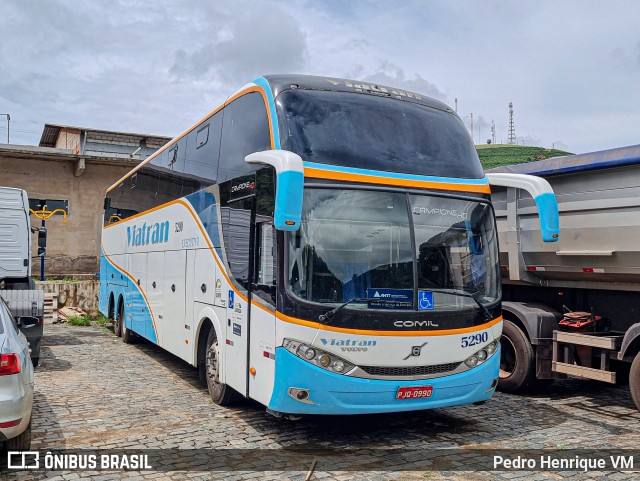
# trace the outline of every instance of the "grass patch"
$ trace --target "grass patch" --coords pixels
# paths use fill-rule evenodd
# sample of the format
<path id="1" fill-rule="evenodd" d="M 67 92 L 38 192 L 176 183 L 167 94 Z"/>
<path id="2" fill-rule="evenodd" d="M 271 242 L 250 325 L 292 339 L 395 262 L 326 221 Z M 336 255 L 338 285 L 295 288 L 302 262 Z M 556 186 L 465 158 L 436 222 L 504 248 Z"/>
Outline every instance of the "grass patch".
<path id="1" fill-rule="evenodd" d="M 82 315 L 84 316 L 72 316 L 67 319 L 67 323 L 68 325 L 77 326 L 89 326 L 92 324 L 92 320 L 90 316 L 86 315 Z"/>
<path id="2" fill-rule="evenodd" d="M 481 146 L 476 146 L 478 155 L 482 165 L 485 170 L 501 166 L 525 163 L 561 156 L 572 155 L 571 153 L 555 149 L 548 149 L 540 147 L 509 145 L 486 145 Z"/>
<path id="3" fill-rule="evenodd" d="M 104 326 L 111 323 L 111 321 L 106 317 L 100 314 L 99 316 L 95 318 L 94 322 L 99 326 Z"/>

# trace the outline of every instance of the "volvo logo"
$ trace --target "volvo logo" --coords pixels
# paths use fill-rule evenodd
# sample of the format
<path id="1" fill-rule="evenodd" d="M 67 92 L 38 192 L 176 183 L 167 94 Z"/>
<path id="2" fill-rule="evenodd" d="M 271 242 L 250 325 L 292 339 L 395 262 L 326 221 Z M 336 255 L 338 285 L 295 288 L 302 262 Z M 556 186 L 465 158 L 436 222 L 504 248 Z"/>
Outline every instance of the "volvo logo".
<path id="1" fill-rule="evenodd" d="M 419 346 L 412 346 L 410 354 L 403 359 L 403 360 L 407 360 L 411 357 L 417 357 L 421 355 L 421 352 L 422 348 L 429 342 L 426 342 Z"/>

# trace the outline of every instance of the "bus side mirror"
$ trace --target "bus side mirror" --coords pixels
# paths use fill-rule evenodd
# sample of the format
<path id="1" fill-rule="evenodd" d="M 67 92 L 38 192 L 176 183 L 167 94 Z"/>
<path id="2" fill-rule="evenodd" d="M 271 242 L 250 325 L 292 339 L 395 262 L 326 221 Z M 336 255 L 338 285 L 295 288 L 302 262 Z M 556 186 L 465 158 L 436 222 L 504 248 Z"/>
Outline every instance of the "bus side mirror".
<path id="1" fill-rule="evenodd" d="M 297 154 L 284 150 L 268 150 L 250 154 L 245 157 L 245 162 L 253 164 L 264 164 L 274 166 L 276 173 L 276 183 L 274 225 L 277 230 L 294 231 L 299 229 L 301 220 L 303 195 L 304 176 L 302 159 Z"/>
<path id="2" fill-rule="evenodd" d="M 554 242 L 558 240 L 559 236 L 559 212 L 556 197 L 552 188 L 546 180 L 540 177 L 523 174 L 501 173 L 487 173 L 486 175 L 491 185 L 517 188 L 525 190 L 532 196 L 537 206 L 538 210 L 542 238 L 544 242 Z"/>

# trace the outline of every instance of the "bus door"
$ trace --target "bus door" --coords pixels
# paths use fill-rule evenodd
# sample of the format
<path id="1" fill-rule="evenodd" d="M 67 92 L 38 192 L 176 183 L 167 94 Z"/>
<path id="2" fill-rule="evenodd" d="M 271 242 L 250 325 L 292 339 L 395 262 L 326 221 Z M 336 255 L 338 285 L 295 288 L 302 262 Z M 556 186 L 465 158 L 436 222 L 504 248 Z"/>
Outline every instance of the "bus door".
<path id="1" fill-rule="evenodd" d="M 245 203 L 230 202 L 228 206 L 220 208 L 223 231 L 226 257 L 230 275 L 230 282 L 224 294 L 226 298 L 226 319 L 219 320 L 226 324 L 226 334 L 225 339 L 219 339 L 220 348 L 224 350 L 224 357 L 225 383 L 240 393 L 246 395 L 246 386 L 248 373 L 247 358 L 247 349 L 249 310 L 249 279 L 250 249 L 252 210 L 249 202 Z"/>
<path id="2" fill-rule="evenodd" d="M 252 271 L 250 316 L 251 335 L 249 341 L 249 368 L 255 368 L 255 375 L 249 375 L 249 391 L 250 397 L 268 405 L 273 387 L 275 371 L 275 337 L 276 319 L 275 315 L 276 295 L 276 233 L 272 219 L 265 219 L 258 215 L 256 219 L 253 255 L 254 262 Z"/>

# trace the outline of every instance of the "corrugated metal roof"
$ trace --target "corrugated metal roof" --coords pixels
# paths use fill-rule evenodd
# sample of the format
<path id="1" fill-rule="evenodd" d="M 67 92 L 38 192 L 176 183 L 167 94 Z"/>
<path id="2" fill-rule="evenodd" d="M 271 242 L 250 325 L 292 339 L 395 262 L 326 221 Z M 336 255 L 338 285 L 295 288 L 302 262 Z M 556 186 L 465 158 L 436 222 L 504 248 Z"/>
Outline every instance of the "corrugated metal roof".
<path id="1" fill-rule="evenodd" d="M 540 176 L 562 174 L 570 172 L 596 170 L 627 165 L 640 164 L 640 144 L 630 146 L 588 153 L 559 157 L 543 160 L 507 166 L 503 166 L 488 170 L 487 172 L 504 172 L 536 175 Z"/>
<path id="2" fill-rule="evenodd" d="M 43 132 L 40 141 L 39 146 L 44 147 L 55 147 L 60 130 L 60 126 L 51 125 L 49 124 L 45 124 Z"/>

